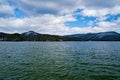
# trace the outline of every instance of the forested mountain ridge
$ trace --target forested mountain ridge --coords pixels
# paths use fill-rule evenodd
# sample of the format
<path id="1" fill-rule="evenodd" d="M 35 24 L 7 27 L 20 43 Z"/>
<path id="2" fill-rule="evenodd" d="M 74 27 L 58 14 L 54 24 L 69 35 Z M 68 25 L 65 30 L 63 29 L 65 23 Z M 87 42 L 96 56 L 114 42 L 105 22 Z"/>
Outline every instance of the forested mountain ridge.
<path id="1" fill-rule="evenodd" d="M 0 32 L 0 41 L 120 41 L 120 34 L 116 32 L 112 31 L 106 32 L 94 33 L 80 34 L 67 35 L 63 36 L 55 35 L 46 34 L 42 34 L 32 31 L 27 31 L 29 32 L 20 33 L 22 34 L 18 33 L 8 34 L 9 33 Z"/>

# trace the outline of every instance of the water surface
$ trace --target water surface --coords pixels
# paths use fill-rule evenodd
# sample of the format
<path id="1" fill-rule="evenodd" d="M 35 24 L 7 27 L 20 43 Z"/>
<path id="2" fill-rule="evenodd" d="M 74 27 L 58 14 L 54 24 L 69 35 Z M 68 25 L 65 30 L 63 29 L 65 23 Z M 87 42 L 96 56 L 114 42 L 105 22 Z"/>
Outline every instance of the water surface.
<path id="1" fill-rule="evenodd" d="M 0 80 L 120 80 L 120 42 L 0 42 Z"/>

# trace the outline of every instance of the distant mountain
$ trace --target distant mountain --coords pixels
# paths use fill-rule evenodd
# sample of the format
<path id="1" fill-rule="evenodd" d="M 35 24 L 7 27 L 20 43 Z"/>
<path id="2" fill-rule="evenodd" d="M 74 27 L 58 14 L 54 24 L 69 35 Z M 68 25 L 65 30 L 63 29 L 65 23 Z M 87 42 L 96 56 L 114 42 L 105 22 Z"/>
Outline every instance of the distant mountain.
<path id="1" fill-rule="evenodd" d="M 42 34 L 32 31 L 27 31 L 29 32 L 25 32 L 21 34 L 17 33 L 11 34 L 0 32 L 0 41 L 120 41 L 120 34 L 116 32 L 112 31 L 108 32 L 92 33 L 82 34 L 66 35 L 64 36 L 54 35 L 46 34 Z"/>
<path id="2" fill-rule="evenodd" d="M 24 40 L 22 35 L 18 33 L 10 34 L 1 32 L 0 35 L 0 41 L 23 41 Z"/>
<path id="3" fill-rule="evenodd" d="M 108 31 L 110 32 L 105 32 L 95 33 L 81 34 L 67 35 L 65 36 L 68 37 L 73 37 L 82 39 L 84 41 L 120 41 L 120 34 L 116 32 L 112 31 Z"/>
<path id="4" fill-rule="evenodd" d="M 30 31 L 22 33 L 22 35 L 27 36 L 35 36 L 40 34 L 38 33 L 33 31 Z"/>
<path id="5" fill-rule="evenodd" d="M 81 41 L 80 37 L 79 39 L 75 38 L 72 38 L 55 35 L 45 34 L 40 34 L 36 32 L 32 31 L 27 31 L 29 32 L 25 32 L 21 34 L 17 33 L 11 34 L 1 32 L 0 35 L 0 41 Z"/>

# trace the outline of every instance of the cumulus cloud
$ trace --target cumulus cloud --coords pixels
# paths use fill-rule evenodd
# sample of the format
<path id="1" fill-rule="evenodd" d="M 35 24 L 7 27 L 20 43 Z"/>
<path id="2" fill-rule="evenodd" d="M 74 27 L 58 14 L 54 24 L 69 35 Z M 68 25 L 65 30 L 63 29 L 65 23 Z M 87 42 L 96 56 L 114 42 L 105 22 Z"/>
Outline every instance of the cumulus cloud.
<path id="1" fill-rule="evenodd" d="M 94 9 L 84 9 L 81 13 L 81 15 L 86 16 L 100 17 L 110 14 L 113 15 L 120 14 L 120 6 L 115 6 L 111 8 L 110 8 L 96 9 L 98 10 Z"/>
<path id="2" fill-rule="evenodd" d="M 110 31 L 114 30 L 118 32 L 120 31 L 120 26 L 118 26 L 120 23 L 120 19 L 113 22 L 100 22 L 99 21 L 98 26 L 94 27 L 88 26 L 90 27 L 82 27 L 84 28 L 77 27 L 73 27 L 65 26 L 64 22 L 69 21 L 73 21 L 77 20 L 72 16 L 70 15 L 62 16 L 58 16 L 50 15 L 46 14 L 46 15 L 34 17 L 29 17 L 20 19 L 12 18 L 0 18 L 0 30 L 6 32 L 6 28 L 7 30 L 7 32 L 23 32 L 31 30 L 35 30 L 34 31 L 46 34 L 50 34 L 63 35 L 70 34 L 85 33 L 95 32 Z"/>
<path id="3" fill-rule="evenodd" d="M 31 0 L 10 0 L 15 4 L 13 5 L 19 8 L 28 14 L 28 15 L 33 16 L 43 14 L 52 14 L 56 15 L 72 13 L 77 9 L 79 8 L 82 9 L 80 8 L 84 9 L 83 12 L 83 14 L 87 15 L 88 12 L 88 16 L 90 15 L 94 16 L 95 14 L 95 16 L 99 14 L 104 15 L 108 13 L 112 11 L 113 13 L 115 10 L 115 14 L 117 11 L 117 13 L 120 11 L 118 11 L 120 3 L 120 0 L 108 0 L 110 1 L 104 0 L 105 1 L 101 0 L 33 0 L 35 1 Z M 110 10 L 112 7 L 113 9 L 110 11 Z"/>
<path id="4" fill-rule="evenodd" d="M 0 10 L 0 31 L 9 32 L 22 32 L 26 31 L 33 30 L 37 32 L 49 34 L 54 34 L 61 35 L 68 34 L 85 33 L 94 32 L 111 31 L 115 31 L 120 32 L 120 19 L 114 20 L 112 22 L 108 21 L 104 21 L 110 16 L 107 15 L 115 15 L 120 14 L 120 0 L 79 0 L 8 0 L 3 0 L 5 1 L 0 0 L 0 7 L 2 7 Z M 96 20 L 87 22 L 88 26 L 82 27 L 77 27 L 79 26 L 72 27 L 65 25 L 65 22 L 73 22 L 77 21 L 77 19 L 74 15 L 76 14 L 76 16 L 80 15 L 84 17 L 84 16 L 91 17 L 96 17 Z M 18 18 L 14 16 L 15 14 L 14 8 L 15 10 L 16 8 L 25 13 L 27 15 L 23 18 Z M 79 9 L 81 9 L 82 10 L 78 12 L 74 12 Z M 93 27 L 94 24 L 96 24 L 97 25 Z M 85 17 L 84 22 L 86 19 Z"/>
<path id="5" fill-rule="evenodd" d="M 108 0 L 110 1 L 106 0 L 80 0 L 81 4 L 86 8 L 93 9 L 98 9 L 111 8 L 117 5 L 120 5 L 120 0 Z"/>
<path id="6" fill-rule="evenodd" d="M 76 8 L 77 1 L 73 0 L 72 1 L 66 0 L 33 0 L 35 1 L 31 0 L 12 0 L 15 4 L 15 6 L 19 8 L 25 12 L 30 16 L 35 16 L 43 14 L 52 14 L 56 15 L 67 14 L 73 12 Z"/>
<path id="7" fill-rule="evenodd" d="M 64 22 L 69 21 L 75 21 L 75 17 L 74 19 L 73 16 L 69 15 L 62 16 L 58 16 L 46 14 L 45 15 L 34 17 L 28 17 L 20 19 L 18 18 L 19 19 L 15 18 L 0 18 L 0 27 L 2 31 L 6 31 L 6 28 L 10 30 L 7 32 L 22 32 L 32 30 L 43 33 L 56 34 L 67 34 L 65 33 L 69 32 L 69 28 L 64 25 Z"/>
<path id="8" fill-rule="evenodd" d="M 9 17 L 14 15 L 14 8 L 10 6 L 8 2 L 6 1 L 8 0 L 1 1 L 3 0 L 0 0 L 0 17 Z"/>

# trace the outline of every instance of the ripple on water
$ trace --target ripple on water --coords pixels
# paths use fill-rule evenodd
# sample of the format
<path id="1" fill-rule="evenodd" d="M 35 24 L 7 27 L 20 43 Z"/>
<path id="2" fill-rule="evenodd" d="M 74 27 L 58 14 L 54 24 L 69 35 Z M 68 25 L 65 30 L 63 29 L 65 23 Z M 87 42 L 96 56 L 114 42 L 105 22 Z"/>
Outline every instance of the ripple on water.
<path id="1" fill-rule="evenodd" d="M 102 42 L 33 42 L 16 42 L 10 43 L 5 42 L 7 43 L 0 43 L 0 80 L 120 80 L 120 52 L 119 54 L 120 48 L 120 43 Z"/>

